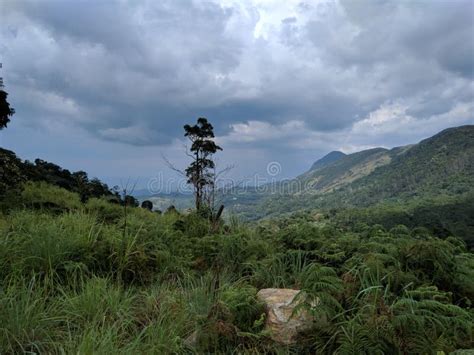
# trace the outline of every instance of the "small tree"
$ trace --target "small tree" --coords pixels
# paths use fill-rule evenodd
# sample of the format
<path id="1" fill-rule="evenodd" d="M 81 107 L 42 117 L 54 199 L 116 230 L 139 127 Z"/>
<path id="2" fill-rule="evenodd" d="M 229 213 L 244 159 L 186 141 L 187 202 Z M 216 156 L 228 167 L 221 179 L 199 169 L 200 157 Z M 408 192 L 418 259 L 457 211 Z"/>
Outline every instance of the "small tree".
<path id="1" fill-rule="evenodd" d="M 191 142 L 190 155 L 193 159 L 190 165 L 186 168 L 185 173 L 189 183 L 193 185 L 195 197 L 195 205 L 197 210 L 201 210 L 206 204 L 209 199 L 209 193 L 214 190 L 215 176 L 214 170 L 215 166 L 212 156 L 219 150 L 223 150 L 213 141 L 214 137 L 213 126 L 208 122 L 206 118 L 198 118 L 197 124 L 192 126 L 188 125 L 184 125 L 185 135 Z"/>
<path id="2" fill-rule="evenodd" d="M 147 200 L 146 200 L 141 203 L 141 208 L 151 211 L 152 211 L 153 207 L 153 203 L 151 201 Z"/>

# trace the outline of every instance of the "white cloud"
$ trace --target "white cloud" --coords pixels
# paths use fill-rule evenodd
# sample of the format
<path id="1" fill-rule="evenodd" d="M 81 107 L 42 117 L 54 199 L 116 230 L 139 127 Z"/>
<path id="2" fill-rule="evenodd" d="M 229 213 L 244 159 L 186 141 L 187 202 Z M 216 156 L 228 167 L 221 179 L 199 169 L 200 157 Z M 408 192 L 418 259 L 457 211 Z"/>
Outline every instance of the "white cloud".
<path id="1" fill-rule="evenodd" d="M 377 109 L 369 113 L 367 117 L 355 123 L 352 129 L 352 132 L 357 133 L 371 132 L 373 134 L 378 134 L 382 132 L 393 131 L 399 127 L 405 125 L 416 119 L 406 113 L 409 106 L 398 103 L 389 103 L 387 104 L 383 104 Z"/>
<path id="2" fill-rule="evenodd" d="M 279 125 L 274 125 L 268 122 L 258 121 L 249 121 L 245 123 L 236 123 L 231 125 L 231 130 L 228 135 L 219 138 L 219 142 L 223 144 L 229 143 L 256 142 L 262 142 L 272 140 L 279 140 L 285 138 L 292 137 L 304 128 L 304 122 L 295 120 Z"/>

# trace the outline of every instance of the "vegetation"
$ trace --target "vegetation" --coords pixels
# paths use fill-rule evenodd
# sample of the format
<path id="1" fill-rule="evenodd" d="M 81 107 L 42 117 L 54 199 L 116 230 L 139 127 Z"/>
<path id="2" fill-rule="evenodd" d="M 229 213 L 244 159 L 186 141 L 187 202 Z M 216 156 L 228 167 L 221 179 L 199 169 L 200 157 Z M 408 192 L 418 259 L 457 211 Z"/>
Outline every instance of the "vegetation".
<path id="1" fill-rule="evenodd" d="M 301 190 L 316 190 L 322 192 L 328 192 L 332 191 L 336 188 L 343 186 L 361 177 L 368 175 L 375 170 L 376 167 L 387 164 L 390 160 L 389 150 L 381 148 L 375 148 L 336 158 L 332 163 L 324 164 L 327 159 L 323 158 L 323 166 L 319 160 L 315 165 L 322 168 L 312 169 L 298 178 L 301 182 Z"/>
<path id="2" fill-rule="evenodd" d="M 34 162 L 24 161 L 18 158 L 14 152 L 0 148 L 0 201 L 8 201 L 7 206 L 15 203 L 16 197 L 20 194 L 25 182 L 42 182 L 59 187 L 78 194 L 82 203 L 93 197 L 105 197 L 118 203 L 128 201 L 128 204 L 136 205 L 138 202 L 131 196 L 120 196 L 118 186 L 111 190 L 106 184 L 95 178 L 90 179 L 85 171 L 72 172 L 57 165 L 37 158 Z"/>
<path id="3" fill-rule="evenodd" d="M 311 166 L 310 171 L 321 169 L 342 158 L 346 156 L 347 155 L 342 152 L 338 151 L 332 151 L 326 155 L 322 158 L 318 160 Z"/>
<path id="4" fill-rule="evenodd" d="M 316 163 L 316 167 L 292 181 L 282 182 L 280 186 L 243 191 L 227 196 L 225 201 L 227 205 L 233 205 L 233 211 L 248 220 L 255 220 L 283 215 L 299 210 L 311 211 L 317 209 L 331 215 L 345 213 L 349 210 L 348 217 L 357 220 L 356 215 L 360 217 L 368 224 L 383 224 L 387 229 L 397 224 L 404 224 L 411 227 L 424 226 L 440 237 L 455 235 L 465 240 L 470 248 L 474 247 L 473 211 L 474 198 L 474 126 L 463 126 L 445 130 L 434 136 L 414 145 L 387 150 L 382 148 L 368 150 L 344 156 L 338 155 L 328 163 L 326 157 Z M 277 194 L 270 193 L 277 190 Z"/>
<path id="5" fill-rule="evenodd" d="M 419 197 L 430 197 L 442 195 L 455 196 L 470 192 L 474 183 L 474 126 L 463 126 L 446 130 L 407 149 L 396 148 L 392 150 L 393 157 L 390 163 L 381 167 L 365 178 L 356 181 L 349 187 L 339 192 L 339 196 L 345 195 L 343 202 L 357 202 L 359 206 L 367 206 L 379 201 L 408 199 Z"/>
<path id="6" fill-rule="evenodd" d="M 10 118 L 15 112 L 15 110 L 11 107 L 7 100 L 8 94 L 4 89 L 3 82 L 3 81 L 0 77 L 0 130 L 1 130 L 7 127 L 8 123 L 10 122 Z"/>
<path id="7" fill-rule="evenodd" d="M 253 228 L 232 218 L 215 230 L 211 221 L 197 213 L 181 214 L 175 210 L 159 215 L 146 209 L 131 207 L 125 216 L 122 207 L 103 198 L 91 198 L 84 204 L 78 194 L 42 182 L 25 185 L 22 205 L 0 216 L 0 350 L 1 354 L 26 353 L 311 353 L 371 354 L 376 353 L 399 354 L 449 352 L 473 347 L 474 255 L 468 251 L 463 241 L 451 236 L 441 239 L 426 229 L 397 225 L 389 229 L 376 225 L 369 226 L 357 215 L 348 223 L 351 212 L 333 216 L 313 211 L 261 222 Z M 257 290 L 268 287 L 283 287 L 303 289 L 311 296 L 320 300 L 317 308 L 310 308 L 317 320 L 294 346 L 282 346 L 272 341 L 264 330 L 265 312 L 256 297 Z"/>
<path id="8" fill-rule="evenodd" d="M 214 137 L 213 126 L 208 122 L 206 118 L 198 118 L 197 124 L 193 126 L 188 125 L 184 125 L 185 135 L 191 142 L 190 155 L 193 159 L 190 165 L 186 168 L 185 173 L 189 184 L 193 185 L 195 197 L 195 206 L 198 211 L 204 208 L 212 208 L 215 179 L 215 164 L 212 157 L 218 150 L 223 149 L 215 143 L 213 139 Z"/>
<path id="9" fill-rule="evenodd" d="M 0 354 L 35 353 L 53 354 L 76 353 L 133 353 L 344 354 L 424 354 L 457 352 L 474 347 L 474 272 L 473 235 L 474 197 L 472 189 L 472 126 L 449 130 L 416 146 L 388 151 L 378 149 L 348 156 L 337 154 L 316 165 L 310 174 L 324 174 L 329 186 L 345 174 L 343 170 L 363 166 L 371 172 L 327 193 L 311 193 L 309 188 L 278 198 L 262 198 L 249 189 L 244 197 L 266 218 L 252 224 L 242 224 L 236 216 L 218 221 L 205 213 L 207 188 L 212 188 L 212 155 L 219 147 L 213 145 L 212 125 L 202 119 L 195 127 L 187 127 L 197 158 L 187 170 L 190 184 L 203 179 L 196 210 L 185 214 L 170 205 L 163 214 L 154 212 L 152 201 L 139 202 L 124 189 L 121 194 L 83 172 L 72 173 L 46 161 L 22 162 L 12 151 L 0 150 L 0 343 Z M 302 305 L 315 319 L 294 345 L 282 345 L 272 340 L 265 328 L 265 307 L 257 298 L 257 292 L 264 288 L 290 288 L 304 290 L 308 297 Z M 325 180 L 318 179 L 313 188 Z"/>

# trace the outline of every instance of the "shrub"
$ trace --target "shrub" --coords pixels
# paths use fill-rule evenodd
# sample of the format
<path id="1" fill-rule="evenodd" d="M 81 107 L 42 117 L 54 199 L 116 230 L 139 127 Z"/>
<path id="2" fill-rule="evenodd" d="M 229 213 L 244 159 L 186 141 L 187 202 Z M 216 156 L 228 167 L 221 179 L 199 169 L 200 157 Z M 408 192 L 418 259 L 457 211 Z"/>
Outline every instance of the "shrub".
<path id="1" fill-rule="evenodd" d="M 256 295 L 258 290 L 252 286 L 246 285 L 240 286 L 231 286 L 224 289 L 220 295 L 221 300 L 229 312 L 229 320 L 233 325 L 237 327 L 239 331 L 256 333 L 262 330 L 264 322 L 263 323 L 262 318 L 265 314 L 265 309 L 263 304 L 257 300 Z"/>
<path id="2" fill-rule="evenodd" d="M 70 192 L 65 189 L 42 182 L 28 182 L 23 186 L 23 190 L 21 193 L 21 201 L 25 206 L 36 209 L 48 209 L 57 212 L 76 210 L 82 206 L 79 195 L 75 193 Z"/>
<path id="3" fill-rule="evenodd" d="M 123 209 L 119 204 L 112 203 L 108 200 L 104 198 L 90 198 L 85 205 L 86 211 L 96 215 L 99 221 L 103 221 L 107 223 L 113 223 L 118 221 L 123 215 Z"/>
<path id="4" fill-rule="evenodd" d="M 83 269 L 93 271 L 97 260 L 103 261 L 106 256 L 96 254 L 102 249 L 98 247 L 101 231 L 95 223 L 94 217 L 77 212 L 73 213 L 66 213 L 56 217 L 49 214 L 27 211 L 20 211 L 12 214 L 8 219 L 9 231 L 8 238 L 1 240 L 12 244 L 11 255 L 6 259 L 13 272 L 23 275 L 29 275 L 33 274 L 45 276 L 65 277 L 73 265 L 79 266 Z"/>

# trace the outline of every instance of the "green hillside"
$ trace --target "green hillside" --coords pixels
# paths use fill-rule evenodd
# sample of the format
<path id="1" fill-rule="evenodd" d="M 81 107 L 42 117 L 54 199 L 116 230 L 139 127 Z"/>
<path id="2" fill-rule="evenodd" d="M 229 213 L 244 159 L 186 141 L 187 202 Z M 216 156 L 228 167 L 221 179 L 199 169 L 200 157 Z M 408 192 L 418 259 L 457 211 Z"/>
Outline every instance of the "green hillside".
<path id="1" fill-rule="evenodd" d="M 338 151 L 332 151 L 320 159 L 319 159 L 311 166 L 310 171 L 312 171 L 320 169 L 325 167 L 342 158 L 346 156 L 347 155 L 342 152 Z"/>
<path id="2" fill-rule="evenodd" d="M 304 183 L 306 192 L 328 193 L 338 189 L 350 193 L 351 197 L 344 199 L 344 203 L 368 204 L 389 198 L 403 198 L 415 196 L 419 194 L 437 194 L 441 193 L 454 194 L 464 193 L 468 191 L 474 178 L 474 126 L 464 126 L 445 130 L 436 135 L 417 144 L 404 147 L 398 147 L 390 150 L 378 148 L 363 151 L 345 156 L 316 170 L 312 169 L 297 178 Z"/>
<path id="3" fill-rule="evenodd" d="M 258 199 L 247 205 L 243 202 L 234 207 L 234 211 L 249 219 L 253 220 L 288 214 L 298 210 L 311 210 L 316 209 L 328 212 L 362 208 L 370 215 L 388 210 L 403 209 L 412 216 L 399 221 L 412 226 L 422 225 L 436 231 L 441 225 L 445 230 L 443 234 L 453 233 L 468 241 L 469 245 L 474 246 L 474 212 L 469 206 L 474 205 L 474 126 L 463 126 L 445 130 L 434 136 L 412 145 L 390 149 L 377 148 L 347 155 L 320 169 L 311 170 L 297 178 L 299 189 L 272 195 L 261 194 Z M 392 226 L 394 213 L 388 212 L 389 218 L 383 219 L 386 226 Z M 457 211 L 453 215 L 450 211 Z"/>
<path id="4" fill-rule="evenodd" d="M 300 195 L 303 200 L 310 197 L 319 205 L 323 199 L 323 205 L 330 206 L 335 204 L 335 199 L 344 204 L 367 205 L 388 199 L 404 199 L 420 195 L 438 196 L 440 194 L 462 194 L 470 191 L 474 177 L 474 126 L 463 126 L 449 129 L 419 143 L 389 150 L 382 148 L 375 148 L 343 156 L 331 163 L 316 169 L 312 169 L 296 178 L 297 184 L 301 188 L 295 191 L 283 191 L 289 195 Z M 320 195 L 325 195 L 322 200 Z"/>
<path id="5" fill-rule="evenodd" d="M 472 191 L 474 186 L 474 126 L 464 126 L 445 130 L 436 135 L 406 149 L 397 154 L 392 154 L 392 161 L 385 166 L 381 167 L 365 178 L 356 181 L 347 189 L 343 190 L 340 194 L 347 194 L 345 202 L 361 205 L 367 205 L 384 200 L 394 200 L 406 199 L 421 196 L 458 195 Z"/>
<path id="6" fill-rule="evenodd" d="M 298 177 L 297 180 L 301 181 L 304 190 L 316 190 L 322 193 L 330 192 L 339 187 L 350 183 L 360 178 L 369 175 L 378 167 L 389 163 L 391 159 L 391 155 L 388 150 L 381 148 L 375 148 L 344 156 L 331 163 L 325 165 L 317 169 L 312 169 L 308 172 Z"/>

